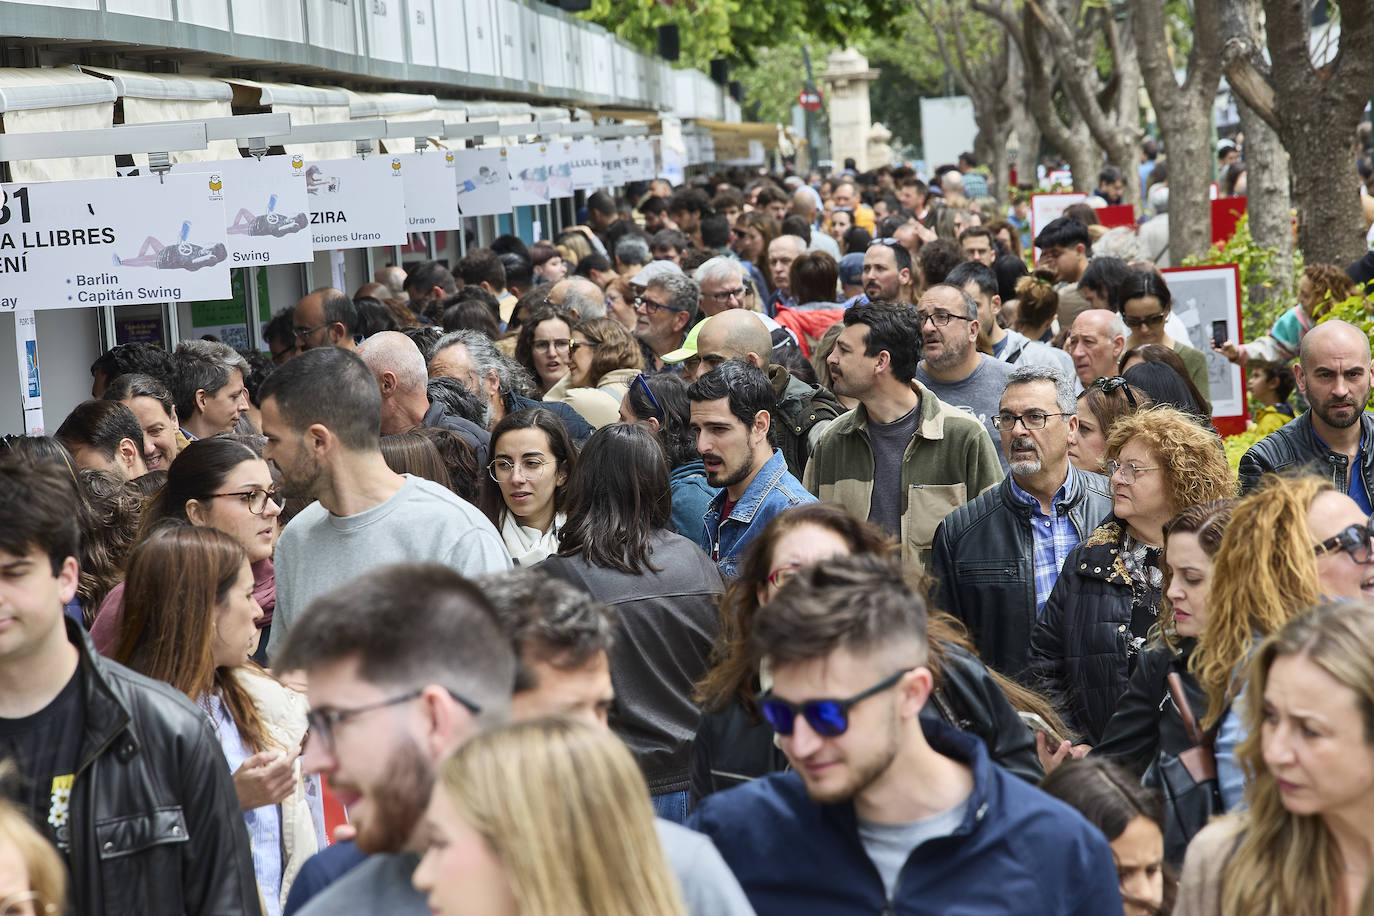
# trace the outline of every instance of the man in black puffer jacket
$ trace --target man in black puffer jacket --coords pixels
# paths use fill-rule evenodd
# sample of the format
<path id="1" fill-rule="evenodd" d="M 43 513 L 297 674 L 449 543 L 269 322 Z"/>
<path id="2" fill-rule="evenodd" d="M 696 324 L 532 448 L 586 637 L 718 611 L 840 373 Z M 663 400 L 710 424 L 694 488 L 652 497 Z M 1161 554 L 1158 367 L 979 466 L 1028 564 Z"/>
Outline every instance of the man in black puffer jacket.
<path id="1" fill-rule="evenodd" d="M 229 768 L 208 718 L 178 691 L 97 656 L 80 624 L 62 613 L 77 590 L 79 538 L 77 495 L 68 471 L 13 459 L 0 466 L 0 627 L 0 757 L 17 761 L 20 777 L 15 800 L 21 812 L 58 848 L 70 873 L 71 912 L 87 916 L 147 916 L 152 913 L 238 916 L 260 910 L 247 832 Z"/>

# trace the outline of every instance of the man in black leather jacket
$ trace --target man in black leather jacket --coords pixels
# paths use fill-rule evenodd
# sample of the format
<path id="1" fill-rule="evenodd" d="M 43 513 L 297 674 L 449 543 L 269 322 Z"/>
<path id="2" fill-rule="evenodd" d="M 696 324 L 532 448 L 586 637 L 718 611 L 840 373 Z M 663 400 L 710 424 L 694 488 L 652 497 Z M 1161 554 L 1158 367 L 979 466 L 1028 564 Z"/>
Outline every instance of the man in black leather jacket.
<path id="1" fill-rule="evenodd" d="M 948 514 L 934 534 L 931 571 L 936 580 L 935 604 L 967 625 L 983 662 L 1009 676 L 1019 676 L 1026 666 L 1032 629 L 1068 552 L 1112 512 L 1110 483 L 1099 475 L 1074 469 L 1067 458 L 1068 439 L 1076 424 L 1073 380 L 1059 369 L 1031 364 L 1017 368 L 1007 380 L 997 421 L 1011 473 L 1001 484 Z"/>
<path id="2" fill-rule="evenodd" d="M 1371 512 L 1371 496 L 1374 492 L 1374 443 L 1369 436 L 1374 430 L 1374 419 L 1365 410 L 1371 390 L 1371 352 L 1368 338 L 1358 327 L 1333 319 L 1314 328 L 1302 339 L 1300 360 L 1295 369 L 1296 384 L 1311 406 L 1309 410 L 1252 446 L 1240 460 L 1239 477 L 1243 494 L 1256 489 L 1263 474 L 1303 467 L 1331 480 L 1338 490 L 1349 494 L 1367 512 Z"/>
<path id="3" fill-rule="evenodd" d="M 77 591 L 79 535 L 76 492 L 67 470 L 12 460 L 0 466 L 0 743 L 0 756 L 15 759 L 19 770 L 16 801 L 20 809 L 60 851 L 70 873 L 71 912 L 87 916 L 145 916 L 149 914 L 246 914 L 260 911 L 247 831 L 226 760 L 207 717 L 179 692 L 98 656 L 79 623 L 62 613 Z"/>

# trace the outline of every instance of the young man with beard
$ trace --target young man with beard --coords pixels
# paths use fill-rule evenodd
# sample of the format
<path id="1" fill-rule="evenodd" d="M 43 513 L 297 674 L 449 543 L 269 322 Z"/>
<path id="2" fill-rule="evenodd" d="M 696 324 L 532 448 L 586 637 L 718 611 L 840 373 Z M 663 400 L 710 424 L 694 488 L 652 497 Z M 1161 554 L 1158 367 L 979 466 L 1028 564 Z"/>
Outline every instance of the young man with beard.
<path id="1" fill-rule="evenodd" d="M 1026 666 L 1030 634 L 1070 551 L 1112 512 L 1111 482 L 1099 475 L 1076 470 L 1068 459 L 1068 441 L 1077 424 L 1073 379 L 1066 372 L 1045 366 L 1029 365 L 1018 368 L 1009 375 L 995 420 L 1011 473 L 1002 483 L 947 515 L 935 532 L 930 573 L 936 580 L 936 604 L 966 624 L 984 663 L 1009 676 L 1017 676 Z"/>
<path id="2" fill-rule="evenodd" d="M 751 643 L 772 673 L 772 683 L 759 705 L 793 768 L 706 798 L 688 823 L 712 838 L 760 916 L 802 913 L 817 916 L 863 913 L 1033 913 L 1039 916 L 1083 916 L 1121 911 L 1115 860 L 1104 835 L 1075 811 L 990 762 L 983 742 L 922 712 L 932 693 L 925 601 L 887 560 L 869 555 L 835 558 L 800 572 L 754 619 Z"/>
<path id="3" fill-rule="evenodd" d="M 420 916 L 429 912 L 425 899 L 410 883 L 425 842 L 423 820 L 440 760 L 480 730 L 508 720 L 516 662 L 508 640 L 481 591 L 449 568 L 432 564 L 401 564 L 375 570 L 317 598 L 295 626 L 276 658 L 278 670 L 302 672 L 308 681 L 309 733 L 302 765 L 309 771 L 325 774 L 356 829 L 356 847 L 368 857 L 309 900 L 298 912 L 303 916 L 356 913 Z"/>
<path id="4" fill-rule="evenodd" d="M 922 334 L 922 359 L 915 374 L 915 379 L 947 404 L 965 411 L 983 424 L 994 447 L 999 443 L 998 432 L 991 421 L 997 412 L 1001 395 L 1013 367 L 979 351 L 977 347 L 980 325 L 977 303 L 970 294 L 956 286 L 940 284 L 926 290 L 916 307 L 917 322 Z M 1005 473 L 1007 466 L 999 450 L 999 460 Z"/>
<path id="5" fill-rule="evenodd" d="M 388 467 L 380 451 L 382 400 L 377 382 L 367 364 L 353 352 L 337 348 L 321 348 L 303 352 L 270 375 L 260 391 L 266 458 L 280 469 L 285 497 L 314 500 L 284 528 L 274 556 L 277 601 L 267 648 L 271 657 L 310 602 L 335 584 L 388 563 L 426 561 L 442 563 L 467 576 L 510 569 L 510 559 L 494 526 L 481 512 L 447 488 L 417 477 L 397 474 Z"/>
<path id="6" fill-rule="evenodd" d="M 769 432 L 776 405 L 773 386 L 763 371 L 752 363 L 730 359 L 691 384 L 689 391 L 691 426 L 710 486 L 721 488 L 710 504 L 703 523 L 707 542 L 712 545 L 711 555 L 725 579 L 735 578 L 746 546 L 774 516 L 786 509 L 816 500 L 788 470 L 782 451 L 771 446 Z"/>
<path id="7" fill-rule="evenodd" d="M 912 282 L 912 260 L 908 250 L 893 240 L 875 240 L 865 252 L 862 271 L 863 295 L 845 304 L 847 308 L 876 301 L 900 302 Z"/>
<path id="8" fill-rule="evenodd" d="M 1374 494 L 1374 419 L 1366 410 L 1371 389 L 1371 355 L 1369 339 L 1360 329 L 1344 321 L 1331 320 L 1314 327 L 1302 340 L 1299 360 L 1294 372 L 1298 389 L 1309 402 L 1310 409 L 1251 447 L 1240 461 L 1239 476 L 1243 493 L 1253 490 L 1265 473 L 1280 473 L 1291 468 L 1311 466 L 1313 472 L 1330 478 L 1338 490 L 1348 494 L 1368 514 Z"/>

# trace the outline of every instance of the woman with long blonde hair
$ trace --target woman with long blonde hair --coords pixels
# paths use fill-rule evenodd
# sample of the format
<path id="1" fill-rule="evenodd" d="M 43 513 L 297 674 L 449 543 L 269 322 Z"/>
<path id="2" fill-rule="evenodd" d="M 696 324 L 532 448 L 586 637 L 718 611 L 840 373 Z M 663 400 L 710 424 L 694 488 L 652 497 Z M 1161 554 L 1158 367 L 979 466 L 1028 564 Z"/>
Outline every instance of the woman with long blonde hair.
<path id="1" fill-rule="evenodd" d="M 565 718 L 534 718 L 476 736 L 442 764 L 426 818 L 431 843 L 413 876 L 415 887 L 427 895 L 431 911 L 447 916 L 686 916 L 685 906 L 658 839 L 645 783 L 630 752 L 611 732 Z"/>
<path id="2" fill-rule="evenodd" d="M 1294 618 L 1262 643 L 1249 667 L 1249 692 L 1255 701 L 1246 704 L 1244 713 L 1249 732 L 1238 753 L 1251 780 L 1246 792 L 1247 812 L 1215 822 L 1202 831 L 1189 848 L 1175 913 L 1184 916 L 1289 916 L 1293 914 L 1354 915 L 1367 891 L 1374 835 L 1374 602 L 1329 602 Z"/>

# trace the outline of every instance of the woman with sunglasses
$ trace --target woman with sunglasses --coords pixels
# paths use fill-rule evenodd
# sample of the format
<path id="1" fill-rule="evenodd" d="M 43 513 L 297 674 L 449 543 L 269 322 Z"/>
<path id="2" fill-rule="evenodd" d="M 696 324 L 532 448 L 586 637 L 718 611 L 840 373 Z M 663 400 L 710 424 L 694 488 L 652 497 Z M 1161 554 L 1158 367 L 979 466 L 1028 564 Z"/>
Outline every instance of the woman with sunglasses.
<path id="1" fill-rule="evenodd" d="M 1189 376 L 1204 400 L 1211 400 L 1206 358 L 1202 352 L 1169 336 L 1165 329 L 1165 324 L 1171 313 L 1171 295 L 1166 282 L 1157 271 L 1132 271 L 1116 293 L 1122 304 L 1122 319 L 1130 333 L 1126 343 L 1128 350 L 1155 343 L 1171 348 L 1180 356 L 1188 370 Z"/>
<path id="2" fill-rule="evenodd" d="M 257 441 L 248 437 L 217 436 L 194 441 L 179 453 L 168 469 L 167 483 L 153 498 L 145 513 L 140 538 L 163 521 L 172 520 L 219 529 L 232 537 L 246 553 L 253 572 L 255 599 L 264 612 L 259 623 L 262 633 L 258 653 L 266 646 L 275 600 L 275 581 L 272 557 L 280 531 L 279 518 L 282 511 L 282 499 L 267 462 L 262 459 Z M 103 602 L 90 630 L 93 641 L 101 653 L 109 656 L 115 647 L 123 611 L 124 588 L 122 583 L 111 590 Z"/>
<path id="3" fill-rule="evenodd" d="M 871 555 L 890 559 L 899 553 L 896 543 L 880 529 L 829 503 L 814 503 L 787 510 L 771 520 L 748 547 L 739 573 L 721 601 L 721 634 L 712 653 L 712 667 L 697 687 L 697 698 L 706 710 L 692 750 L 692 791 L 697 799 L 785 767 L 786 760 L 773 742 L 773 729 L 763 720 L 757 699 L 766 679 L 750 641 L 755 616 L 799 570 L 837 556 Z M 923 715 L 935 715 L 984 739 L 993 760 L 1032 783 L 1043 775 L 1035 753 L 1032 733 L 1018 714 L 1018 709 L 1036 715 L 1050 728 L 1063 731 L 1057 716 L 1042 699 L 983 666 L 961 625 L 946 613 L 930 611 L 931 669 L 936 679 L 936 690 Z"/>
<path id="4" fill-rule="evenodd" d="M 576 322 L 575 314 L 556 306 L 545 305 L 534 308 L 521 326 L 515 345 L 515 360 L 530 373 L 541 395 L 549 390 L 566 375 L 570 367 L 571 328 Z"/>
<path id="5" fill-rule="evenodd" d="M 1190 664 L 1209 701 L 1202 727 L 1218 729 L 1216 748 L 1218 777 L 1223 801 L 1228 811 L 1242 801 L 1245 780 L 1234 753 L 1245 734 L 1245 667 L 1256 645 L 1310 606 L 1329 599 L 1374 599 L 1374 561 L 1370 549 L 1369 521 L 1352 498 L 1336 490 L 1329 481 L 1313 476 L 1293 478 L 1269 475 L 1259 489 L 1239 501 L 1215 559 L 1213 585 L 1208 597 L 1208 618 Z"/>
<path id="6" fill-rule="evenodd" d="M 1105 469 L 1107 439 L 1115 423 L 1124 417 L 1153 406 L 1153 400 L 1140 389 L 1132 387 L 1125 378 L 1119 377 L 1099 379 L 1084 389 L 1077 399 L 1077 428 L 1070 431 L 1068 443 L 1068 457 L 1076 469 L 1101 474 Z"/>
<path id="7" fill-rule="evenodd" d="M 544 394 L 544 400 L 567 403 L 594 428 L 619 421 L 619 406 L 633 380 L 642 371 L 644 359 L 638 340 L 618 322 L 607 318 L 584 320 L 573 327 L 569 350 L 570 367 L 567 374 Z"/>
<path id="8" fill-rule="evenodd" d="M 169 520 L 147 534 L 130 555 L 126 585 L 126 609 L 112 658 L 142 675 L 169 684 L 199 706 L 215 730 L 231 772 L 252 847 L 253 865 L 267 916 L 279 916 L 296 871 L 323 843 L 323 815 L 318 776 L 303 777 L 297 757 L 307 729 L 305 698 L 252 662 L 249 656 L 257 644 L 256 620 L 263 614 L 253 597 L 254 581 L 246 553 L 232 537 L 215 529 Z"/>
<path id="9" fill-rule="evenodd" d="M 1160 557 L 1164 541 L 1163 527 L 1170 518 L 1191 506 L 1234 497 L 1236 485 L 1224 455 L 1213 436 L 1176 409 L 1161 407 L 1135 413 L 1116 422 L 1107 441 L 1107 469 L 1113 492 L 1113 515 L 1068 553 L 1059 576 L 1031 635 L 1029 674 L 1065 714 L 1081 741 L 1091 746 L 1099 742 L 1155 625 L 1164 581 Z"/>
<path id="10" fill-rule="evenodd" d="M 704 518 L 711 502 L 720 490 L 708 484 L 703 463 L 697 450 L 695 437 L 690 428 L 690 404 L 687 394 L 688 384 L 678 376 L 662 373 L 649 376 L 637 375 L 620 406 L 621 422 L 646 424 L 656 435 L 668 458 L 670 469 L 670 486 L 672 505 L 672 530 L 696 543 L 704 551 L 709 551 L 711 546 L 705 534 Z"/>
<path id="11" fill-rule="evenodd" d="M 576 449 L 562 421 L 548 409 L 535 408 L 508 413 L 492 431 L 488 472 L 485 482 L 484 504 L 489 518 L 501 533 L 504 544 L 517 566 L 530 566 L 543 560 L 557 551 L 559 534 L 566 521 L 567 485 L 576 463 Z"/>

